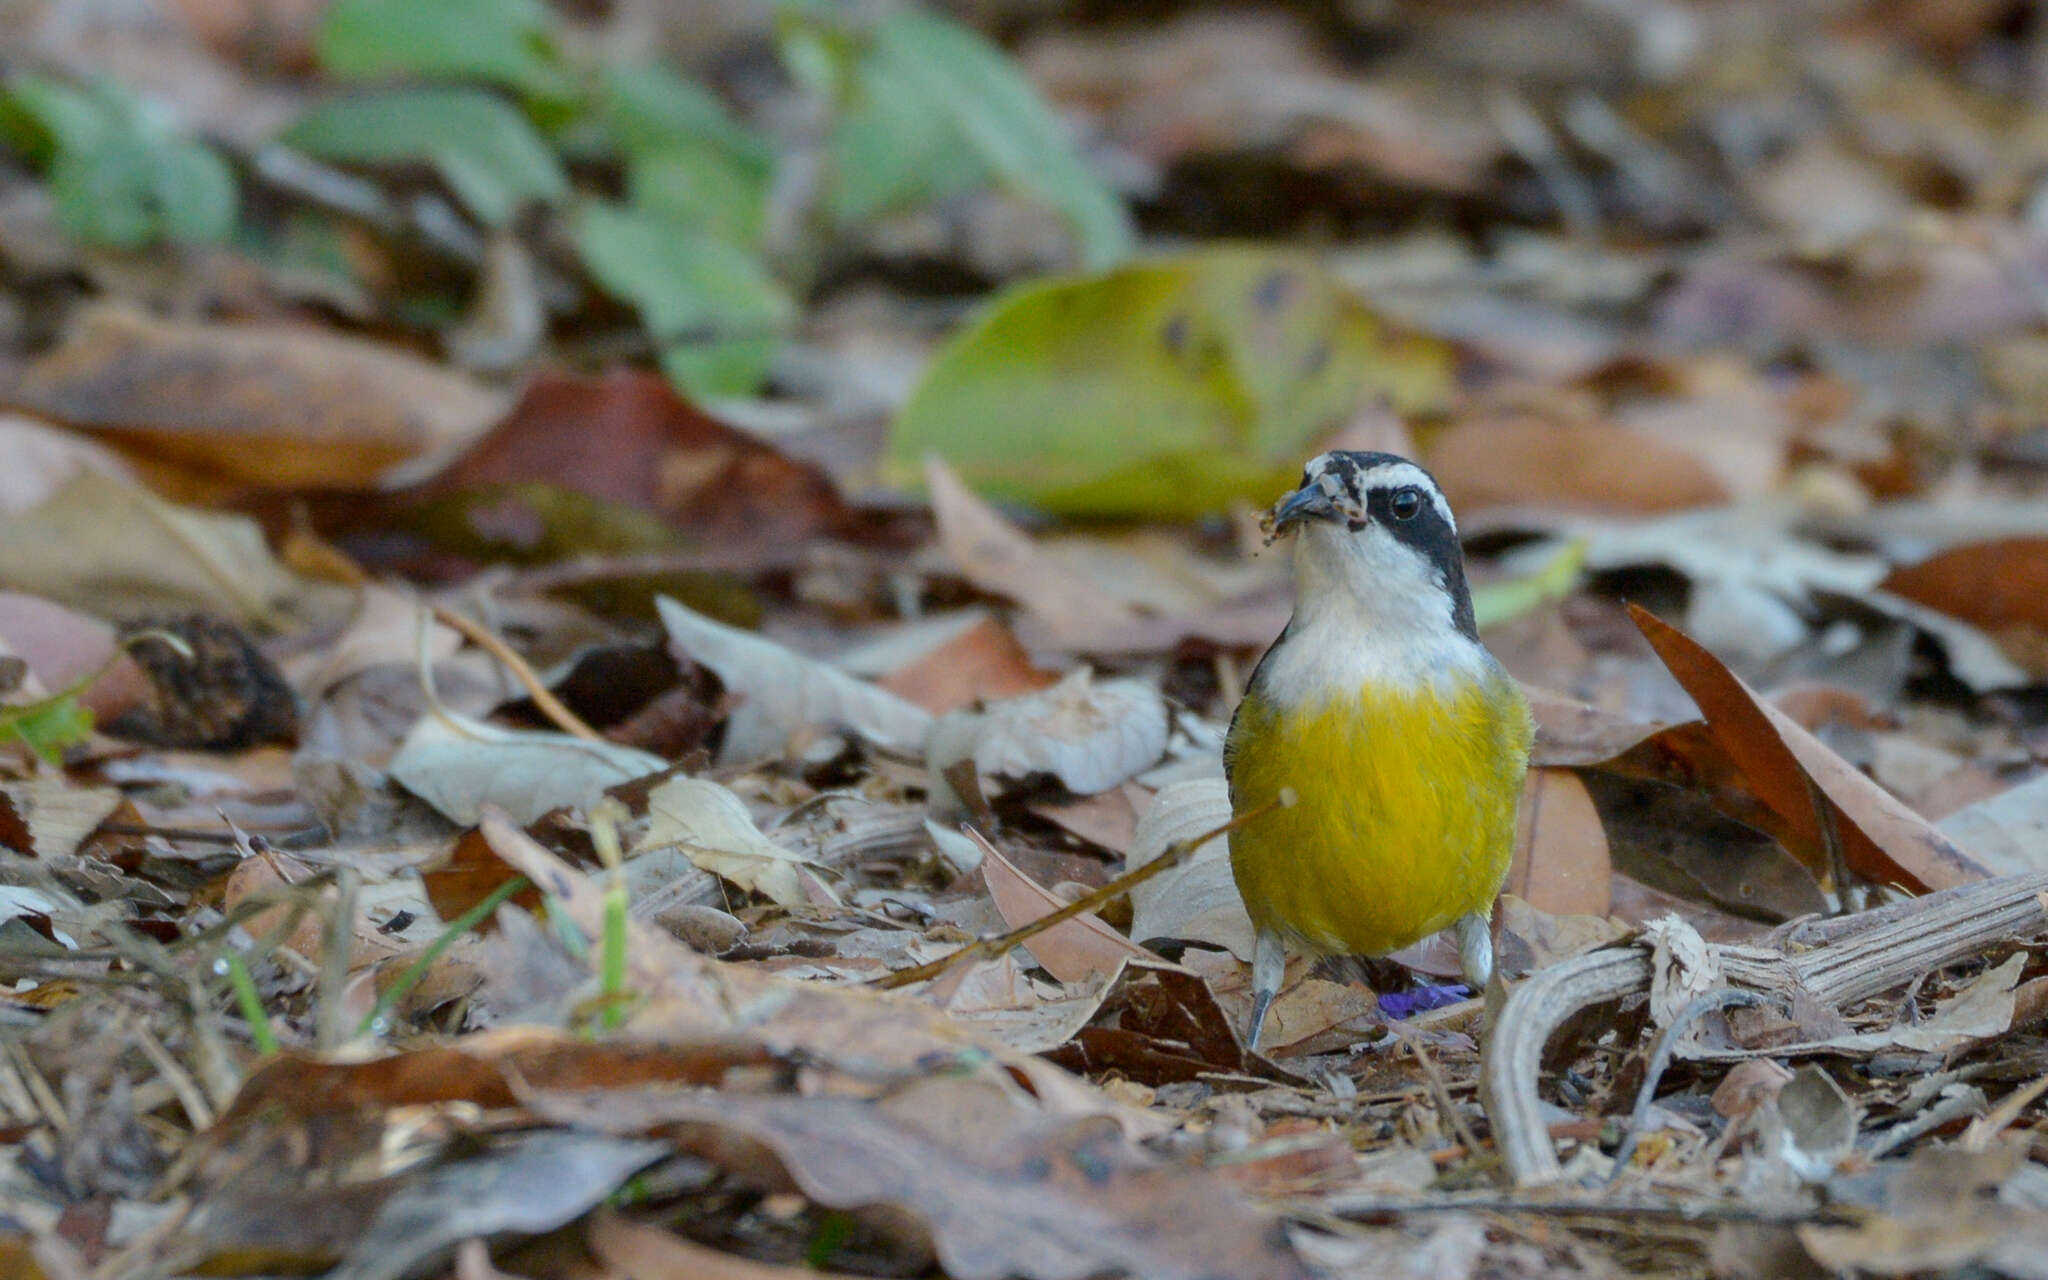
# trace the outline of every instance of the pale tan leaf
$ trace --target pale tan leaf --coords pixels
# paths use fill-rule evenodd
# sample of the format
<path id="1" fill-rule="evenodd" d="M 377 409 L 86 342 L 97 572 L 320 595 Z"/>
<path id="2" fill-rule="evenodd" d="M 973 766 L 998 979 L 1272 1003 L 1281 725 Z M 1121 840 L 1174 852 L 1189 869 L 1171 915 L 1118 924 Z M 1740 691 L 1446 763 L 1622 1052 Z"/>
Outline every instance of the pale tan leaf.
<path id="1" fill-rule="evenodd" d="M 921 753 L 932 722 L 930 713 L 910 702 L 767 639 L 718 623 L 665 596 L 656 601 L 675 656 L 708 667 L 739 700 L 729 719 L 719 755 L 722 762 L 750 761 L 781 754 L 796 733 L 808 728 L 846 729 L 881 747 L 906 754 Z"/>
<path id="2" fill-rule="evenodd" d="M 806 856 L 776 844 L 759 831 L 738 795 L 712 780 L 678 776 L 663 781 L 648 795 L 648 827 L 629 852 L 635 857 L 669 847 L 679 848 L 695 865 L 786 906 L 800 906 L 809 902 L 798 868 L 816 863 Z"/>
<path id="3" fill-rule="evenodd" d="M 1180 864 L 1131 890 L 1133 939 L 1169 938 L 1203 942 L 1226 948 L 1241 961 L 1250 962 L 1255 934 L 1231 870 L 1227 837 L 1217 837 L 1204 844 Z M 1134 869 L 1155 860 L 1173 843 L 1198 837 L 1228 822 L 1232 815 L 1227 784 L 1223 778 L 1189 780 L 1163 787 L 1139 820 L 1125 868 Z"/>
<path id="4" fill-rule="evenodd" d="M 667 768 L 659 757 L 615 744 L 591 742 L 562 733 L 509 731 L 443 710 L 424 715 L 413 727 L 387 768 L 391 777 L 458 825 L 475 825 L 487 805 L 501 809 L 523 826 L 554 808 L 594 804 L 608 788 Z"/>

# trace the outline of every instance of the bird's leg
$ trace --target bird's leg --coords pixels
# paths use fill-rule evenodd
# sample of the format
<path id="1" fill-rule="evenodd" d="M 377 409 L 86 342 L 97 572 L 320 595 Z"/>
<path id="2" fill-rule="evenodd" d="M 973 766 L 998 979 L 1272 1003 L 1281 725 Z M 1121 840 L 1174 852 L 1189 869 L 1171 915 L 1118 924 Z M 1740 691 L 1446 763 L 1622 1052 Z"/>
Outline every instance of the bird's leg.
<path id="1" fill-rule="evenodd" d="M 1280 934 L 1274 930 L 1262 928 L 1257 931 L 1252 968 L 1253 1005 L 1246 1034 L 1247 1048 L 1253 1051 L 1257 1050 L 1264 1020 L 1278 992 L 1285 971 L 1285 948 Z"/>
<path id="2" fill-rule="evenodd" d="M 1472 912 L 1460 918 L 1454 926 L 1462 975 L 1476 995 L 1484 996 L 1493 973 L 1494 960 L 1489 910 Z"/>

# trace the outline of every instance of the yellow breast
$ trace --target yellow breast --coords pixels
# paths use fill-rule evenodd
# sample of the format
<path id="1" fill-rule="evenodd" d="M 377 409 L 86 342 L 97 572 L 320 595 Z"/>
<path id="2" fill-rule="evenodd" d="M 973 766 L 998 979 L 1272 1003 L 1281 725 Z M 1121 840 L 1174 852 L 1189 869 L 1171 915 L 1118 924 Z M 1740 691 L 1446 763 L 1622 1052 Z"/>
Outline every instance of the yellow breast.
<path id="1" fill-rule="evenodd" d="M 1305 706 L 1280 708 L 1249 692 L 1232 725 L 1225 755 L 1235 813 L 1246 814 L 1292 789 L 1297 803 L 1254 818 L 1229 836 L 1234 875 L 1253 922 L 1323 952 L 1379 954 L 1402 948 L 1490 904 L 1505 877 L 1514 843 L 1516 808 L 1533 733 L 1529 712 L 1514 681 L 1496 668 L 1486 679 L 1384 692 L 1370 690 Z"/>

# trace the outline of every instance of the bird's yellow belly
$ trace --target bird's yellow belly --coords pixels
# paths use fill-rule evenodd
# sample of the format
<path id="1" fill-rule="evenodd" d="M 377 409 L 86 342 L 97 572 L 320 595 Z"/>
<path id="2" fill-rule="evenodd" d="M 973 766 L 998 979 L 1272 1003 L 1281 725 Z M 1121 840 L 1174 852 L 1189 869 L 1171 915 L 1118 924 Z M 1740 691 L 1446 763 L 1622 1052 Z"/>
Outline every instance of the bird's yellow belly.
<path id="1" fill-rule="evenodd" d="M 1454 690 L 1414 690 L 1390 695 L 1366 694 L 1284 712 L 1249 694 L 1233 725 L 1227 754 L 1234 812 L 1247 814 L 1291 789 L 1297 802 L 1253 819 L 1229 837 L 1234 875 L 1254 924 L 1323 952 L 1379 954 L 1402 948 L 1491 903 L 1506 874 L 1515 837 L 1516 809 L 1533 731 L 1527 708 L 1511 679 L 1497 672 L 1493 679 Z"/>

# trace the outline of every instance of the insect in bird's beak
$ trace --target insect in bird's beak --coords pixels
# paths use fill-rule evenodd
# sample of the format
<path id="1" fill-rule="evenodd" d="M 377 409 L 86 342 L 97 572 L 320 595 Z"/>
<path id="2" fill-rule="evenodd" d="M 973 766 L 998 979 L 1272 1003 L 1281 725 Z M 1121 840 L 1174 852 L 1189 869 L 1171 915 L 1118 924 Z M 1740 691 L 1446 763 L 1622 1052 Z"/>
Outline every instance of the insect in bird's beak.
<path id="1" fill-rule="evenodd" d="M 1292 526 L 1313 519 L 1350 519 L 1350 511 L 1335 491 L 1337 484 L 1335 477 L 1325 475 L 1287 495 L 1266 516 L 1263 522 L 1269 543 Z"/>

